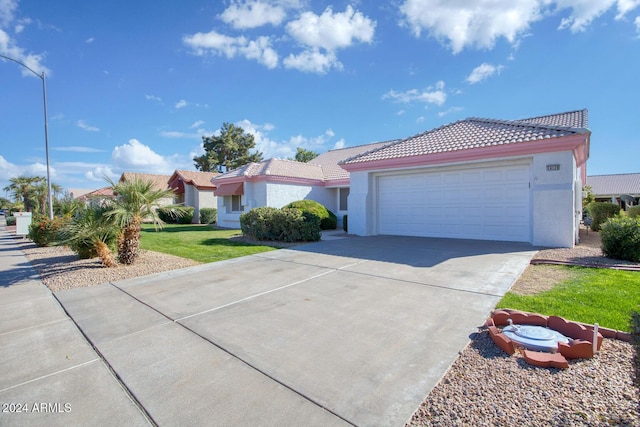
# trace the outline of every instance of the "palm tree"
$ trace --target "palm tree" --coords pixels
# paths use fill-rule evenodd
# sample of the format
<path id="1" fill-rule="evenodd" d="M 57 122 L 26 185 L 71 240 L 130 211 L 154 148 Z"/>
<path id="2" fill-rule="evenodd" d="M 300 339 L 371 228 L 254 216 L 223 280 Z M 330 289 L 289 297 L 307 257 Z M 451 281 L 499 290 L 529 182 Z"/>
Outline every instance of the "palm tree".
<path id="1" fill-rule="evenodd" d="M 160 200 L 173 195 L 173 190 L 168 189 L 160 190 L 153 190 L 153 181 L 145 181 L 136 177 L 130 180 L 115 183 L 111 180 L 107 179 L 117 197 L 105 214 L 121 231 L 118 240 L 118 260 L 124 264 L 132 264 L 139 254 L 140 232 L 143 220 L 150 220 L 159 229 L 164 223 L 158 215 L 157 210 Z M 176 213 L 182 211 L 182 206 L 172 209 Z"/>
<path id="2" fill-rule="evenodd" d="M 102 208 L 89 208 L 83 209 L 76 213 L 71 222 L 62 228 L 60 244 L 69 246 L 72 250 L 78 254 L 79 258 L 92 258 L 96 256 L 100 257 L 103 265 L 107 267 L 115 267 L 117 264 L 111 248 L 115 243 L 121 230 L 111 221 L 106 218 L 105 214 L 110 208 L 100 207 Z"/>
<path id="3" fill-rule="evenodd" d="M 39 177 L 27 177 L 22 176 L 18 177 L 10 178 L 10 185 L 4 188 L 3 190 L 11 193 L 15 201 L 24 203 L 25 211 L 32 211 L 34 205 L 36 201 L 35 194 L 36 185 L 39 180 L 45 178 Z"/>

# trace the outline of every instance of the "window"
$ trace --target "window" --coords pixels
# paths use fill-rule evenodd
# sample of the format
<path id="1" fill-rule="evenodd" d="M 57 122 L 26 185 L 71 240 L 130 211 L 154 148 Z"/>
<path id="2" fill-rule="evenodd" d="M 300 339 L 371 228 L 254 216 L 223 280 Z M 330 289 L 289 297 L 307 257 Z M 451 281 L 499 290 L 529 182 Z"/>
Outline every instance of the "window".
<path id="1" fill-rule="evenodd" d="M 241 195 L 232 195 L 231 198 L 231 211 L 234 212 L 238 212 L 243 211 L 243 207 L 241 203 Z"/>
<path id="2" fill-rule="evenodd" d="M 348 209 L 348 203 L 347 205 L 350 188 L 340 188 L 339 191 L 339 210 L 342 211 L 347 211 Z"/>

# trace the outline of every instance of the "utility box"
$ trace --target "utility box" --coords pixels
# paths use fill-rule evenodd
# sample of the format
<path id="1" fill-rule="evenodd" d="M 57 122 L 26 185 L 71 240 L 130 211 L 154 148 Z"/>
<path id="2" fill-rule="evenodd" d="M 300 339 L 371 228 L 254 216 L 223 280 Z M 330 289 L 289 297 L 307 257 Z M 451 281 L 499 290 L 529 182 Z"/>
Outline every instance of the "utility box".
<path id="1" fill-rule="evenodd" d="M 14 212 L 13 216 L 16 220 L 16 235 L 24 236 L 28 235 L 29 231 L 29 227 L 31 223 L 32 219 L 32 212 Z"/>

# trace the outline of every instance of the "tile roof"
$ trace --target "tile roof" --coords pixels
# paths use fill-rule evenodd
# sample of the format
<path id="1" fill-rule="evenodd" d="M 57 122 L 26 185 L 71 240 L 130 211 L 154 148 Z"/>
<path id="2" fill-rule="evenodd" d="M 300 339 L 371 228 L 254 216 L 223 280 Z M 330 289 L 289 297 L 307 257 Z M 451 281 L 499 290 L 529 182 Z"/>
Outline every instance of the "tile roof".
<path id="1" fill-rule="evenodd" d="M 340 161 L 376 150 L 397 141 L 398 140 L 390 140 L 392 141 L 387 141 L 332 150 L 321 154 L 307 163 L 321 166 L 322 168 L 325 180 L 342 179 L 349 178 L 349 172 L 339 166 Z"/>
<path id="2" fill-rule="evenodd" d="M 191 171 L 183 170 L 176 170 L 170 179 L 177 175 L 181 178 L 183 182 L 194 185 L 197 187 L 207 187 L 214 188 L 215 186 L 211 183 L 211 179 L 221 174 L 214 172 Z"/>
<path id="3" fill-rule="evenodd" d="M 586 185 L 592 186 L 592 191 L 596 196 L 601 195 L 621 195 L 625 194 L 632 195 L 636 195 L 640 194 L 640 173 L 629 173 L 627 174 L 621 174 L 601 175 L 587 176 Z"/>
<path id="4" fill-rule="evenodd" d="M 217 179 L 246 176 L 244 177 L 268 176 L 266 175 L 287 178 L 294 178 L 324 180 L 321 166 L 289 160 L 285 160 L 272 158 L 258 163 L 250 163 L 241 167 L 223 174 L 216 177 Z"/>
<path id="5" fill-rule="evenodd" d="M 579 110 L 556 114 L 517 120 L 515 121 L 521 122 L 551 126 L 561 126 L 575 128 L 588 128 L 588 112 L 587 108 L 582 110 Z"/>
<path id="6" fill-rule="evenodd" d="M 416 156 L 503 145 L 555 138 L 588 132 L 584 127 L 575 128 L 562 125 L 542 124 L 537 122 L 553 123 L 555 119 L 560 123 L 567 122 L 569 116 L 573 117 L 574 113 L 564 113 L 557 115 L 514 121 L 476 118 L 470 118 L 455 122 L 394 143 L 369 153 L 353 157 L 341 163 L 346 164 L 351 164 Z M 575 116 L 580 116 L 580 123 L 585 124 L 587 120 L 587 113 L 585 109 Z"/>
<path id="7" fill-rule="evenodd" d="M 136 178 L 140 180 L 147 181 L 151 181 L 153 185 L 152 188 L 157 191 L 160 190 L 165 190 L 169 188 L 168 183 L 170 176 L 168 175 L 151 174 L 143 173 L 125 172 L 121 175 L 120 182 L 134 179 Z"/>
<path id="8" fill-rule="evenodd" d="M 223 174 L 216 177 L 218 179 L 246 176 L 251 177 L 268 175 L 286 178 L 294 178 L 324 181 L 349 178 L 349 173 L 338 165 L 340 161 L 353 156 L 369 152 L 390 144 L 396 141 L 381 142 L 340 149 L 331 150 L 320 155 L 306 163 L 289 160 L 276 159 L 272 158 L 258 163 L 250 163 L 241 167 Z"/>
<path id="9" fill-rule="evenodd" d="M 89 192 L 77 198 L 84 201 L 85 201 L 89 199 L 90 198 L 101 198 L 99 197 L 106 198 L 115 197 L 115 195 L 112 189 L 112 187 L 108 186 L 109 187 L 105 187 Z"/>

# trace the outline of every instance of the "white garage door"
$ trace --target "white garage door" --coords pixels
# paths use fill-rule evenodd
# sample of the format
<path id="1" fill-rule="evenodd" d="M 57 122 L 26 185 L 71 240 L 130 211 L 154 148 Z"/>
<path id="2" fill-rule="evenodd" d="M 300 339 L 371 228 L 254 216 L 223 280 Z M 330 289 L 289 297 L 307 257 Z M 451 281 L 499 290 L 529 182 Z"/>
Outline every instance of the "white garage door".
<path id="1" fill-rule="evenodd" d="M 528 163 L 505 166 L 489 166 L 464 169 L 443 169 L 426 172 L 392 175 L 382 175 L 377 178 L 378 192 L 378 230 L 380 234 L 513 241 L 530 242 L 530 199 L 529 195 L 530 167 Z"/>

